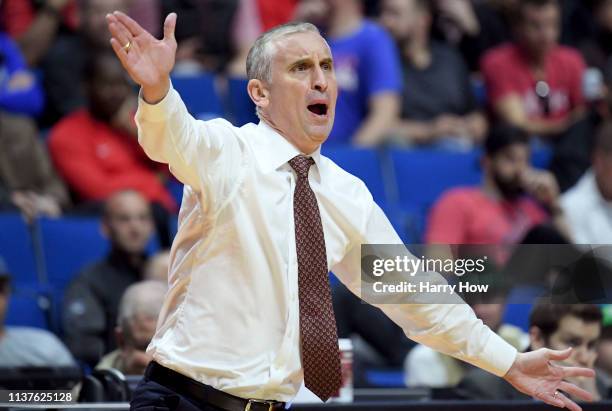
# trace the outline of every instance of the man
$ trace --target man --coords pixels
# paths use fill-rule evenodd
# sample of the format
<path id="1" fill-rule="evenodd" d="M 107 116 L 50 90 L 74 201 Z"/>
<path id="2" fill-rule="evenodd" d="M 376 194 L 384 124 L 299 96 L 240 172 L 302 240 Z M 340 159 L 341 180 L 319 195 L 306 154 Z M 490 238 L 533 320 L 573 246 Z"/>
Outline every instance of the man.
<path id="1" fill-rule="evenodd" d="M 404 91 L 402 97 L 401 121 L 392 133 L 395 138 L 415 144 L 426 144 L 465 148 L 481 142 L 485 136 L 488 124 L 482 113 L 478 111 L 470 82 L 469 72 L 462 57 L 452 48 L 442 43 L 430 41 L 430 32 L 432 21 L 431 5 L 429 0 L 387 0 L 383 2 L 381 21 L 394 36 L 400 47 L 403 61 L 404 81 Z"/>
<path id="2" fill-rule="evenodd" d="M 562 361 L 563 365 L 589 368 L 593 369 L 597 355 L 597 344 L 601 331 L 602 312 L 597 305 L 583 304 L 572 305 L 568 304 L 556 305 L 540 301 L 534 306 L 529 319 L 530 327 L 529 331 L 531 343 L 531 349 L 549 348 L 554 350 L 569 346 L 574 347 L 572 355 Z M 499 400 L 526 399 L 525 396 L 520 395 L 506 383 L 478 370 L 472 370 L 459 385 L 460 391 L 469 398 L 476 399 L 495 399 Z M 605 393 L 603 383 L 600 379 L 567 378 L 567 380 L 587 391 L 598 401 Z"/>
<path id="3" fill-rule="evenodd" d="M 0 367 L 76 367 L 76 363 L 67 349 L 55 335 L 46 330 L 21 326 L 6 326 L 5 321 L 11 294 L 10 275 L 2 257 L 0 257 Z"/>
<path id="4" fill-rule="evenodd" d="M 491 107 L 498 118 L 508 123 L 526 130 L 529 134 L 543 137 L 556 136 L 566 131 L 581 115 L 584 110 L 582 83 L 585 64 L 582 58 L 576 50 L 558 45 L 561 12 L 558 0 L 519 0 L 517 7 L 517 14 L 514 24 L 516 42 L 500 46 L 489 51 L 483 58 L 481 69 L 485 79 Z"/>
<path id="5" fill-rule="evenodd" d="M 530 229 L 549 220 L 560 233 L 568 233 L 564 215 L 558 203 L 559 197 L 559 190 L 551 173 L 532 169 L 530 165 L 530 154 L 528 136 L 520 129 L 507 126 L 500 126 L 493 129 L 485 142 L 485 153 L 482 159 L 483 182 L 481 187 L 455 188 L 442 195 L 431 211 L 425 237 L 428 244 L 479 244 L 512 245 L 520 242 Z"/>
<path id="6" fill-rule="evenodd" d="M 66 342 L 75 357 L 88 364 L 94 366 L 102 356 L 115 348 L 115 337 L 114 332 L 120 299 L 127 287 L 142 279 L 144 268 L 146 264 L 146 249 L 153 232 L 153 226 L 150 205 L 141 195 L 133 191 L 125 191 L 115 194 L 106 202 L 101 227 L 103 233 L 110 241 L 111 249 L 106 259 L 87 268 L 69 285 L 64 298 L 63 325 Z"/>
<path id="7" fill-rule="evenodd" d="M 175 13 L 165 19 L 163 40 L 157 40 L 126 15 L 119 12 L 107 16 L 112 35 L 111 44 L 121 62 L 142 91 L 138 114 L 139 140 L 151 157 L 167 163 L 185 186 L 178 233 L 173 246 L 168 292 L 155 335 L 148 349 L 154 359 L 133 396 L 132 409 L 164 405 L 167 398 L 181 409 L 280 410 L 295 396 L 302 382 L 323 401 L 337 393 L 341 385 L 340 360 L 328 278 L 330 268 L 355 294 L 360 294 L 360 244 L 365 243 L 402 243 L 364 184 L 319 154 L 320 147 L 332 130 L 337 92 L 331 49 L 312 24 L 288 24 L 263 34 L 254 44 L 247 60 L 248 90 L 262 121 L 236 128 L 222 118 L 202 123 L 190 116 L 168 78 L 175 60 Z M 482 324 L 465 304 L 439 305 L 386 305 L 380 307 L 415 340 L 445 351 L 504 377 L 518 388 L 549 403 L 580 409 L 558 389 L 590 397 L 587 393 L 561 380 L 565 375 L 593 376 L 592 369 L 550 367 L 549 360 L 566 359 L 571 351 L 538 351 L 522 355 Z"/>
<path id="8" fill-rule="evenodd" d="M 568 225 L 576 244 L 612 244 L 612 124 L 609 120 L 601 126 L 597 133 L 594 150 L 592 156 L 592 167 L 583 176 L 578 183 L 561 197 L 561 204 L 567 217 Z"/>
<path id="9" fill-rule="evenodd" d="M 351 144 L 371 146 L 381 143 L 393 124 L 397 121 L 400 110 L 401 82 L 401 68 L 398 52 L 393 40 L 385 30 L 377 24 L 364 18 L 363 0 L 302 0 L 299 8 L 304 14 L 297 14 L 297 20 L 315 22 L 321 25 L 332 52 L 340 92 L 335 116 L 336 120 L 329 138 L 329 144 Z M 378 62 L 375 70 L 371 65 L 372 60 Z M 308 3 L 316 3 L 320 6 L 311 5 L 307 7 Z"/>
<path id="10" fill-rule="evenodd" d="M 102 358 L 95 369 L 117 369 L 125 375 L 142 375 L 151 358 L 145 351 L 155 332 L 156 325 L 167 288 L 163 283 L 153 280 L 149 280 L 136 283 L 127 288 L 121 299 L 115 332 L 118 348 Z"/>
<path id="11" fill-rule="evenodd" d="M 136 128 L 131 119 L 135 102 L 129 82 L 117 61 L 111 53 L 95 54 L 88 63 L 86 79 L 88 99 L 88 109 L 79 110 L 62 119 L 51 131 L 49 138 L 49 147 L 53 160 L 62 176 L 81 201 L 103 201 L 118 190 L 132 189 L 138 191 L 150 201 L 162 205 L 169 211 L 175 208 L 174 201 L 156 174 L 155 166 L 146 156 L 136 141 Z"/>

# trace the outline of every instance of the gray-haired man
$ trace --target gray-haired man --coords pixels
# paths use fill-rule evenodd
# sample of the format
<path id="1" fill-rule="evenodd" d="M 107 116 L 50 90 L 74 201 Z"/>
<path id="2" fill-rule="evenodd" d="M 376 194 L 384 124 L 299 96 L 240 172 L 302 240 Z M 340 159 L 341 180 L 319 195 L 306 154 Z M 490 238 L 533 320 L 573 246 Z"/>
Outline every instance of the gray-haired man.
<path id="1" fill-rule="evenodd" d="M 185 186 L 178 233 L 171 253 L 170 286 L 154 339 L 148 349 L 154 359 L 132 401 L 133 410 L 161 406 L 177 409 L 280 410 L 294 397 L 302 382 L 324 401 L 337 392 L 340 384 L 339 354 L 328 280 L 329 268 L 355 293 L 360 295 L 360 244 L 402 244 L 398 236 L 363 183 L 319 153 L 333 125 L 337 88 L 330 48 L 312 24 L 285 25 L 266 33 L 256 41 L 247 60 L 248 92 L 258 109 L 260 123 L 237 128 L 221 118 L 202 123 L 190 117 L 168 78 L 175 61 L 175 13 L 166 17 L 163 39 L 158 41 L 127 16 L 119 12 L 107 17 L 112 35 L 111 44 L 126 70 L 143 89 L 137 116 L 140 143 L 152 159 L 166 163 Z M 562 367 L 549 362 L 566 358 L 570 351 L 541 350 L 522 355 L 480 322 L 466 304 L 388 304 L 380 307 L 413 339 L 504 377 L 520 390 L 554 405 L 580 409 L 558 389 L 589 400 L 589 394 L 562 380 L 569 375 L 593 376 L 592 370 Z"/>

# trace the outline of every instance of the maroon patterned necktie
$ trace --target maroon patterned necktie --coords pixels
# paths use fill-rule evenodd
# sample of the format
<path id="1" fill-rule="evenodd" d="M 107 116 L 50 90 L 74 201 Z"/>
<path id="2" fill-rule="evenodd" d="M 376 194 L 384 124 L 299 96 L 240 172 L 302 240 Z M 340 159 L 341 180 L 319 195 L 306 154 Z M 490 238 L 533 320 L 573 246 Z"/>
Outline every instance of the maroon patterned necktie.
<path id="1" fill-rule="evenodd" d="M 294 195 L 294 210 L 295 234 L 298 268 L 299 303 L 302 362 L 306 387 L 324 401 L 337 394 L 341 385 L 341 371 L 336 324 L 332 304 L 324 236 L 317 200 L 309 184 L 308 177 L 309 170 L 314 160 L 303 155 L 298 155 L 288 162 L 298 175 Z"/>

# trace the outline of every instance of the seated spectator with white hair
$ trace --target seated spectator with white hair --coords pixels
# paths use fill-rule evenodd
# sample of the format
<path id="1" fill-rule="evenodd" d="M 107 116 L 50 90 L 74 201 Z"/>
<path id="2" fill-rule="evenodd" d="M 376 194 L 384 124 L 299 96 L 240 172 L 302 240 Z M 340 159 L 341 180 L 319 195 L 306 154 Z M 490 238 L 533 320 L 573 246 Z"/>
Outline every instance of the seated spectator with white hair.
<path id="1" fill-rule="evenodd" d="M 95 369 L 116 369 L 127 375 L 142 375 L 146 367 L 151 360 L 150 355 L 146 353 L 146 349 L 155 333 L 157 320 L 160 313 L 167 288 L 161 282 L 153 280 L 147 280 L 132 285 L 127 289 L 122 297 L 119 308 L 119 313 L 115 332 L 118 348 L 103 357 Z"/>

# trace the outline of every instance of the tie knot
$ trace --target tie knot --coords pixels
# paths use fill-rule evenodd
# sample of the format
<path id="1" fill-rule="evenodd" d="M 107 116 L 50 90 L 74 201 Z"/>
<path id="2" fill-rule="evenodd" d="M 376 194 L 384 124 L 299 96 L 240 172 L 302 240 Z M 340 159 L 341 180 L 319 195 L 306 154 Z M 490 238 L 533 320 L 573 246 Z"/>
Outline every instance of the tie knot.
<path id="1" fill-rule="evenodd" d="M 314 160 L 310 157 L 302 155 L 298 155 L 289 161 L 290 166 L 294 169 L 299 179 L 300 178 L 308 178 L 309 168 L 314 164 Z"/>

